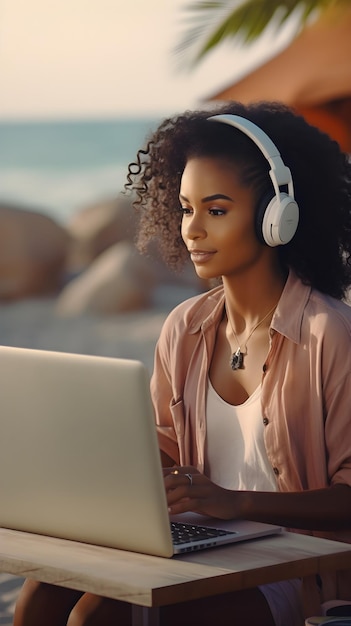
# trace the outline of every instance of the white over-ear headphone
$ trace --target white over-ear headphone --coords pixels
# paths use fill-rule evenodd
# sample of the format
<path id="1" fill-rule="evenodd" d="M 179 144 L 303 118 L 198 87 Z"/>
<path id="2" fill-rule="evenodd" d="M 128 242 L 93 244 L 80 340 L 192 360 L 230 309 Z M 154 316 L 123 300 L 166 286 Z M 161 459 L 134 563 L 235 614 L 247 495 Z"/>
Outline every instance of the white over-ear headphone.
<path id="1" fill-rule="evenodd" d="M 275 193 L 273 197 L 265 198 L 258 208 L 256 216 L 256 230 L 266 244 L 272 247 L 287 244 L 293 237 L 297 229 L 299 218 L 299 209 L 294 197 L 293 183 L 290 169 L 284 165 L 278 149 L 265 132 L 255 124 L 243 117 L 229 114 L 210 116 L 207 120 L 225 123 L 237 128 L 245 134 L 256 144 L 270 164 L 270 169 L 269 173 L 272 181 Z M 282 192 L 279 188 L 286 184 L 288 188 L 288 193 Z"/>

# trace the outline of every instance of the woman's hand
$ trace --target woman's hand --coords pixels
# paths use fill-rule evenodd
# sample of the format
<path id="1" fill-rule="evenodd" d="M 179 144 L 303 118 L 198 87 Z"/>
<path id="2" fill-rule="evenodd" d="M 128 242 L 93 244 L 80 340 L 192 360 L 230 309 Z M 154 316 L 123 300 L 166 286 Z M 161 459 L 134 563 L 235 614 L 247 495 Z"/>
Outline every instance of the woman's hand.
<path id="1" fill-rule="evenodd" d="M 230 491 L 219 486 L 210 481 L 206 476 L 198 472 L 196 468 L 189 466 L 175 466 L 170 468 L 164 468 L 165 486 L 169 511 L 170 514 L 177 514 L 190 511 L 222 519 L 230 519 L 239 517 L 239 506 L 240 492 Z"/>
<path id="2" fill-rule="evenodd" d="M 233 491 L 225 489 L 213 483 L 195 468 L 190 466 L 182 467 L 175 466 L 164 470 L 167 499 L 170 514 L 176 514 L 190 511 L 222 519 L 243 519 L 280 525 L 289 528 L 326 531 L 351 530 L 351 485 L 339 484 L 326 488 L 289 493 L 283 492 Z"/>

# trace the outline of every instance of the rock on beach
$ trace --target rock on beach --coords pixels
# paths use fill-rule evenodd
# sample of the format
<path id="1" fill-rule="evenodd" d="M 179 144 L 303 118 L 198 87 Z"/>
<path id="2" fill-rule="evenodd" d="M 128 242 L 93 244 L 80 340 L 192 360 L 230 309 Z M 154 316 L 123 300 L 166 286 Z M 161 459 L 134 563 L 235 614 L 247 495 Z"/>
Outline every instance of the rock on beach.
<path id="1" fill-rule="evenodd" d="M 34 295 L 41 296 L 55 293 L 60 287 L 65 266 L 70 237 L 69 232 L 48 216 L 35 211 L 2 204 L 0 208 L 0 301 L 8 301 L 22 299 Z"/>
<path id="2" fill-rule="evenodd" d="M 108 315 L 129 311 L 143 310 L 152 303 L 153 293 L 160 285 L 169 283 L 193 288 L 196 292 L 203 288 L 192 267 L 177 277 L 160 262 L 154 247 L 150 247 L 150 255 L 141 257 L 135 245 L 136 217 L 130 200 L 121 194 L 114 198 L 80 208 L 66 225 L 60 225 L 52 218 L 32 209 L 0 204 L 0 303 L 33 298 L 54 297 L 57 301 L 57 314 L 67 316 L 76 316 L 85 313 Z"/>

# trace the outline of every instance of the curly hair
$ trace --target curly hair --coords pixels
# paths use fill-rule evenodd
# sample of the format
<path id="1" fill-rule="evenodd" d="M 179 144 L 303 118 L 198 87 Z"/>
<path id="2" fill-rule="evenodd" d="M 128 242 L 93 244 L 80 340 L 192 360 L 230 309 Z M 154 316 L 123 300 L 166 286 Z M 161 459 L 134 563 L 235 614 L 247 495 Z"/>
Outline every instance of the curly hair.
<path id="1" fill-rule="evenodd" d="M 139 214 L 138 248 L 145 253 L 151 241 L 156 241 L 165 262 L 173 268 L 179 268 L 188 255 L 180 234 L 181 218 L 179 192 L 181 177 L 188 158 L 201 156 L 226 158 L 237 166 L 242 184 L 252 187 L 258 203 L 268 192 L 272 194 L 273 186 L 268 174 L 269 164 L 255 143 L 239 130 L 224 124 L 207 122 L 208 116 L 220 114 L 235 114 L 250 120 L 261 128 L 277 146 L 284 162 L 291 170 L 293 180 L 295 197 L 300 209 L 300 219 L 296 234 L 289 243 L 276 248 L 283 268 L 292 268 L 303 282 L 339 299 L 344 297 L 351 283 L 351 163 L 349 158 L 329 136 L 307 123 L 305 119 L 281 103 L 263 102 L 247 105 L 233 102 L 210 109 L 195 111 L 187 111 L 183 114 L 165 119 L 148 139 L 145 147 L 138 151 L 135 162 L 129 164 L 125 190 L 135 192 L 134 206 Z"/>

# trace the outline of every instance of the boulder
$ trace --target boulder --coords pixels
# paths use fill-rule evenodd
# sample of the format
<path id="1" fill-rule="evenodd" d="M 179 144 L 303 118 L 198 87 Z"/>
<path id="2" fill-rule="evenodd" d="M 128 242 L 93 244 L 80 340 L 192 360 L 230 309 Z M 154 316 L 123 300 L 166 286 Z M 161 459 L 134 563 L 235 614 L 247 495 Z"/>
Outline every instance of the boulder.
<path id="1" fill-rule="evenodd" d="M 122 241 L 134 241 L 136 217 L 130 201 L 121 193 L 115 198 L 89 205 L 76 212 L 67 223 L 67 229 L 71 237 L 71 243 L 67 260 L 67 270 L 68 274 L 74 275 L 86 268 L 103 252 L 113 245 Z"/>
<path id="2" fill-rule="evenodd" d="M 102 314 L 106 315 L 141 309 L 149 305 L 150 300 L 155 282 L 155 271 L 153 263 L 139 254 L 132 243 L 125 241 L 108 248 L 81 274 L 71 280 L 63 289 L 56 302 L 56 313 L 61 316 L 72 317 L 86 313 L 95 315 Z"/>
<path id="3" fill-rule="evenodd" d="M 0 208 L 0 300 L 6 301 L 53 294 L 59 289 L 64 279 L 65 261 L 69 243 L 69 236 L 65 228 L 61 226 L 48 216 L 35 211 L 25 209 L 18 207 L 2 204 Z"/>

